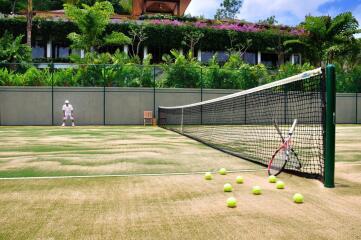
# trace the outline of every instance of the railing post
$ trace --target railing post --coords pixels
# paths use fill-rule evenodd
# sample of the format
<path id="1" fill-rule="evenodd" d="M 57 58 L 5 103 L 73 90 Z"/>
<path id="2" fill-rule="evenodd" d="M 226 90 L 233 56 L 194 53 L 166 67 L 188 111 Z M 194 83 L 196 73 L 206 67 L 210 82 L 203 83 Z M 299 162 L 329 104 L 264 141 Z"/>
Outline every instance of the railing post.
<path id="1" fill-rule="evenodd" d="M 324 186 L 328 188 L 333 188 L 334 186 L 335 156 L 335 108 L 336 90 L 336 86 L 335 65 L 327 65 L 326 70 L 326 102 L 325 133 L 325 157 L 324 182 Z"/>
<path id="2" fill-rule="evenodd" d="M 52 126 L 54 126 L 54 81 L 53 77 L 54 69 L 54 65 L 53 61 L 50 65 L 51 77 L 51 116 Z"/>
<path id="3" fill-rule="evenodd" d="M 101 72 L 105 73 L 103 75 L 103 125 L 106 125 L 106 83 L 105 78 L 106 80 L 106 65 L 103 65 L 104 71 Z"/>
<path id="4" fill-rule="evenodd" d="M 155 71 L 156 73 L 155 66 L 153 66 L 153 119 L 154 119 L 156 115 L 155 116 L 156 107 L 155 109 L 156 102 L 156 98 L 155 94 L 156 84 Z"/>
<path id="5" fill-rule="evenodd" d="M 201 103 L 203 100 L 203 71 L 202 71 L 203 69 L 201 68 L 200 76 L 201 80 L 201 87 L 200 85 L 201 89 Z M 201 107 L 200 112 L 201 116 L 200 117 L 200 123 L 202 126 L 203 122 L 203 105 L 200 105 L 200 109 Z"/>

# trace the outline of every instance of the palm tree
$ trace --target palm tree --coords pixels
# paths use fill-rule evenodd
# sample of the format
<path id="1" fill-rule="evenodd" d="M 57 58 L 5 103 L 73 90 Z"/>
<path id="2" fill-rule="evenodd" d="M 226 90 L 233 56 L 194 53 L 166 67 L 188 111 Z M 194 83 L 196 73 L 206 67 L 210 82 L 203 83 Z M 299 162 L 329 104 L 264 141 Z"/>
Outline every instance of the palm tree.
<path id="1" fill-rule="evenodd" d="M 27 3 L 28 1 L 27 8 L 27 44 L 28 44 L 30 48 L 31 46 L 31 42 L 32 26 L 32 0 L 28 0 Z"/>
<path id="2" fill-rule="evenodd" d="M 315 65 L 321 65 L 322 60 L 328 63 L 333 62 L 337 56 L 348 54 L 350 45 L 356 41 L 354 35 L 360 31 L 358 28 L 358 22 L 351 12 L 346 12 L 340 14 L 333 18 L 329 16 L 313 17 L 315 16 L 306 16 L 305 22 L 301 23 L 300 26 L 304 28 L 310 35 L 294 40 L 289 40 L 284 42 L 284 46 L 295 46 L 300 45 L 307 48 L 309 54 Z"/>

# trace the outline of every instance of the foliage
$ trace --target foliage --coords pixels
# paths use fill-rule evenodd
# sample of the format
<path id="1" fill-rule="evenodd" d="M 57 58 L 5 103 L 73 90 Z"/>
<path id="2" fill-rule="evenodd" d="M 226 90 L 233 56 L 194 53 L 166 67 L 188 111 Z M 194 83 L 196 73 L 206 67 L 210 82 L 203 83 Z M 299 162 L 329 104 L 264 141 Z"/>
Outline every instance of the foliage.
<path id="1" fill-rule="evenodd" d="M 354 92 L 361 93 L 361 65 L 354 66 L 352 69 L 344 69 L 340 64 L 336 64 L 336 86 L 337 92 Z"/>
<path id="2" fill-rule="evenodd" d="M 216 19 L 234 19 L 237 13 L 239 13 L 239 11 L 243 3 L 243 0 L 223 0 L 223 2 L 221 4 L 219 10 L 218 8 L 214 17 Z"/>
<path id="3" fill-rule="evenodd" d="M 171 56 L 164 54 L 163 59 L 167 63 L 163 65 L 164 74 L 164 78 L 160 81 L 159 86 L 162 87 L 191 88 L 195 88 L 201 86 L 201 77 L 200 64 L 197 60 L 192 57 L 192 53 L 190 51 L 186 56 L 176 50 L 171 50 Z"/>
<path id="4" fill-rule="evenodd" d="M 23 74 L 22 79 L 23 77 L 23 81 L 22 81 L 24 86 L 44 86 L 51 85 L 51 76 L 48 69 L 43 69 L 41 70 L 34 67 L 31 67 Z"/>
<path id="5" fill-rule="evenodd" d="M 287 63 L 282 65 L 281 65 L 278 70 L 276 75 L 273 78 L 277 80 L 289 77 L 306 71 L 314 69 L 314 67 L 308 63 L 304 63 L 303 65 Z"/>
<path id="6" fill-rule="evenodd" d="M 5 32 L 3 36 L 0 39 L 0 62 L 10 62 L 17 63 L 30 62 L 31 60 L 31 50 L 29 46 L 25 44 L 22 44 L 23 35 L 20 35 L 14 38 L 12 34 L 7 32 Z"/>
<path id="7" fill-rule="evenodd" d="M 27 6 L 27 0 L 0 0 L 0 12 L 9 14 L 10 13 L 18 13 L 23 10 L 26 10 Z M 62 8 L 64 1 L 62 0 L 33 0 L 33 10 L 38 10 L 42 11 L 53 10 L 62 9 Z"/>
<path id="8" fill-rule="evenodd" d="M 83 49 L 86 51 L 96 50 L 105 45 L 110 44 L 116 44 L 120 45 L 129 43 L 130 39 L 122 33 L 118 32 L 113 32 L 103 38 L 101 38 L 109 22 L 110 17 L 114 12 L 113 6 L 107 1 L 102 2 L 97 2 L 92 6 L 84 4 L 82 5 L 82 9 L 75 6 L 71 4 L 65 4 L 64 7 L 66 16 L 70 18 L 78 27 L 81 33 L 72 32 L 68 34 L 68 38 L 72 41 L 72 48 L 77 49 Z"/>
<path id="9" fill-rule="evenodd" d="M 200 28 L 193 25 L 188 25 L 175 27 L 167 25 L 143 24 L 143 30 L 146 34 L 147 38 L 142 44 L 152 47 L 158 47 L 161 41 L 163 48 L 178 49 L 183 47 L 182 42 L 184 37 L 184 33 L 196 30 L 203 32 L 204 36 L 199 42 L 199 47 L 205 51 L 224 51 L 230 48 L 230 44 L 228 31 L 219 29 L 209 28 Z M 252 44 L 249 48 L 249 51 L 265 51 L 270 47 L 274 47 L 278 42 L 280 38 L 282 42 L 293 39 L 298 39 L 301 37 L 297 35 L 284 34 L 280 35 L 280 31 L 276 31 L 272 29 L 255 32 L 241 32 L 235 31 L 234 38 L 235 42 L 239 42 L 246 43 L 248 38 L 252 40 Z M 34 18 L 32 31 L 34 36 L 42 36 L 46 42 L 49 38 L 56 42 L 70 42 L 66 36 L 71 32 L 80 32 L 79 28 L 72 22 L 58 21 L 51 21 L 43 19 Z M 0 18 L 0 36 L 6 29 L 15 35 L 26 34 L 26 22 L 24 18 Z M 129 36 L 130 26 L 140 27 L 132 22 L 125 22 L 121 24 L 112 23 L 108 24 L 103 34 L 109 34 L 113 32 L 121 32 Z M 299 52 L 303 54 L 304 49 L 300 47 Z"/>
<path id="10" fill-rule="evenodd" d="M 104 45 L 116 45 L 129 44 L 131 43 L 131 39 L 122 33 L 118 32 L 112 32 L 112 33 L 104 37 Z"/>
<path id="11" fill-rule="evenodd" d="M 278 21 L 277 21 L 275 16 L 273 16 L 275 15 L 271 16 L 267 18 L 265 20 L 261 20 L 257 22 L 260 24 L 271 25 L 274 25 L 278 23 Z"/>
<path id="12" fill-rule="evenodd" d="M 148 36 L 145 30 L 145 25 L 139 26 L 133 24 L 131 25 L 130 26 L 129 35 L 131 36 L 132 48 L 132 55 L 135 56 L 139 56 L 140 47 L 143 42 L 148 39 Z"/>
<path id="13" fill-rule="evenodd" d="M 139 18 L 139 20 L 155 20 L 164 19 L 181 21 L 186 22 L 184 21 L 191 22 L 195 22 L 201 18 L 194 17 L 188 14 L 182 16 L 178 16 L 166 14 L 155 14 L 153 15 L 141 15 Z"/>
<path id="14" fill-rule="evenodd" d="M 317 17 L 311 16 L 307 16 L 304 23 L 301 24 L 310 34 L 308 38 L 304 38 L 295 40 L 285 41 L 284 45 L 301 45 L 307 48 L 311 59 L 313 59 L 316 65 L 320 65 L 321 61 L 331 62 L 339 56 L 344 56 L 350 53 L 349 45 L 350 46 L 356 41 L 354 35 L 359 32 L 358 27 L 358 22 L 351 12 L 346 12 L 340 14 L 333 18 L 326 16 Z"/>
<path id="15" fill-rule="evenodd" d="M 190 53 L 194 56 L 194 49 L 196 45 L 197 45 L 200 40 L 200 39 L 204 37 L 204 34 L 200 31 L 189 31 L 191 32 L 186 32 L 183 39 L 182 44 L 186 46 L 190 49 Z"/>

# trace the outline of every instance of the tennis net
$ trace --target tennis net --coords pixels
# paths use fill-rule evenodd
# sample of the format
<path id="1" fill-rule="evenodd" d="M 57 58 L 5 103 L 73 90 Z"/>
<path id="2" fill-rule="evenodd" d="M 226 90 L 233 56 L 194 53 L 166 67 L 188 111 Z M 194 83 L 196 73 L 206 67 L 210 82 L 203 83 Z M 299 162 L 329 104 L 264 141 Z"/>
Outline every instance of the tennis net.
<path id="1" fill-rule="evenodd" d="M 325 87 L 324 75 L 320 68 L 291 77 L 237 93 L 206 101 L 187 105 L 171 107 L 158 107 L 158 124 L 162 127 L 192 138 L 205 144 L 225 152 L 263 165 L 267 165 L 274 152 L 282 142 L 281 137 L 275 127 L 276 123 L 284 136 L 286 137 L 294 119 L 299 120 L 292 138 L 292 146 L 299 159 L 288 160 L 285 171 L 311 178 L 323 179 L 324 171 L 324 150 L 325 138 L 324 134 L 325 110 Z"/>

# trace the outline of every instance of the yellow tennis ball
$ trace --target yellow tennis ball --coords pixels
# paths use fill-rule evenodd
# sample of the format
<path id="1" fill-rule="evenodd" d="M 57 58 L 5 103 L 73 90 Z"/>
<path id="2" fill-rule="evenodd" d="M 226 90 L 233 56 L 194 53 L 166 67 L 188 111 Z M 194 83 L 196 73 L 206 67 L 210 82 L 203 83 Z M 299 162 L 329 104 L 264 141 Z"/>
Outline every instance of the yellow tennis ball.
<path id="1" fill-rule="evenodd" d="M 304 202 L 304 198 L 302 194 L 298 193 L 296 193 L 295 195 L 294 193 L 293 200 L 295 203 L 303 203 Z"/>
<path id="2" fill-rule="evenodd" d="M 283 181 L 279 180 L 276 182 L 276 188 L 279 189 L 284 189 L 285 187 L 285 183 Z"/>
<path id="3" fill-rule="evenodd" d="M 213 178 L 213 177 L 212 173 L 208 172 L 206 172 L 204 176 L 204 179 L 207 180 L 212 180 Z"/>
<path id="4" fill-rule="evenodd" d="M 224 185 L 224 192 L 232 192 L 233 188 L 231 184 L 227 183 Z"/>
<path id="5" fill-rule="evenodd" d="M 254 186 L 252 189 L 252 193 L 255 195 L 260 195 L 261 193 L 261 187 L 259 186 Z"/>
<path id="6" fill-rule="evenodd" d="M 244 178 L 241 176 L 237 176 L 236 179 L 236 183 L 240 184 L 244 183 Z"/>
<path id="7" fill-rule="evenodd" d="M 226 175 L 227 174 L 227 170 L 225 168 L 221 168 L 219 171 L 219 174 L 222 175 Z"/>
<path id="8" fill-rule="evenodd" d="M 270 183 L 276 183 L 277 179 L 276 176 L 272 175 L 268 177 L 269 184 Z"/>
<path id="9" fill-rule="evenodd" d="M 237 206 L 237 202 L 235 198 L 233 197 L 231 197 L 227 199 L 227 206 L 230 208 L 235 208 Z"/>

